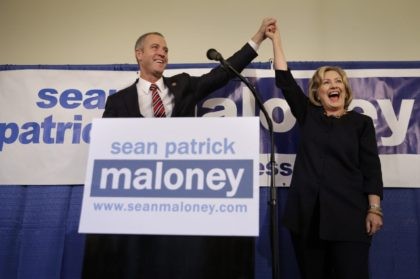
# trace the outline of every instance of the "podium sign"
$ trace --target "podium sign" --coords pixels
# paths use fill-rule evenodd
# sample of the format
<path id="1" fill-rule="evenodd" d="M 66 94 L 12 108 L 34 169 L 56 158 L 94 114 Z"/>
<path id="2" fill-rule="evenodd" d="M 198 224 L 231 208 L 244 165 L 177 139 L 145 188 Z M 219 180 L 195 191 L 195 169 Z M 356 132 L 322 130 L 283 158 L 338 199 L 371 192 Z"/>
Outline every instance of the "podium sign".
<path id="1" fill-rule="evenodd" d="M 176 235 L 213 235 L 236 236 L 257 236 L 259 227 L 259 121 L 258 117 L 228 118 L 168 118 L 160 119 L 146 118 L 142 119 L 120 118 L 94 119 L 92 128 L 79 232 L 84 233 L 136 234 Z"/>

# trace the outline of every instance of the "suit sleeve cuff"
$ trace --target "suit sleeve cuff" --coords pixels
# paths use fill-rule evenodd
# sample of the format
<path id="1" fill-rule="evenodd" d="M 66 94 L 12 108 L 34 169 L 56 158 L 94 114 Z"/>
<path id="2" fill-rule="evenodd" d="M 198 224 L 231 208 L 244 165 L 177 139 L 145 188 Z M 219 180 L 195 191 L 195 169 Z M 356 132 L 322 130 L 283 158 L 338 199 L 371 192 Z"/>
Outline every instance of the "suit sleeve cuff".
<path id="1" fill-rule="evenodd" d="M 260 46 L 253 41 L 254 40 L 249 40 L 248 43 L 254 50 L 256 52 L 258 52 L 259 47 Z"/>

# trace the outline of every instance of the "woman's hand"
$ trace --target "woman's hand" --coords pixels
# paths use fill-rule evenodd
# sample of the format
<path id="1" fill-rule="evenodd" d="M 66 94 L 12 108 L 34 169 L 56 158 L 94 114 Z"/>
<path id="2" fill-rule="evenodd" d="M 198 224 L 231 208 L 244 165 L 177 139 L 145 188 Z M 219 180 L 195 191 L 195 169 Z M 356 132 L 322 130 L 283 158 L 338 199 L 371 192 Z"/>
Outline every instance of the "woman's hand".
<path id="1" fill-rule="evenodd" d="M 369 236 L 371 236 L 378 232 L 382 227 L 383 225 L 383 217 L 379 215 L 374 213 L 368 212 L 366 218 L 366 230 Z"/>

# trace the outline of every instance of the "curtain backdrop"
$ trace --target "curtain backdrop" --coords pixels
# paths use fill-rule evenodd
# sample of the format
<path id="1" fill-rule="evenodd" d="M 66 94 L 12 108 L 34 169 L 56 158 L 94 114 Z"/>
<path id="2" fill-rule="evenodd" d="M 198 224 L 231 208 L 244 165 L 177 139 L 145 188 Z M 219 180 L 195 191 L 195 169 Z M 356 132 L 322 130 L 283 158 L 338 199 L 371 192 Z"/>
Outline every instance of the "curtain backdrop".
<path id="1" fill-rule="evenodd" d="M 83 188 L 82 184 L 61 186 L 0 186 L 0 278 L 13 278 L 26 279 L 41 278 L 45 279 L 62 278 L 80 278 L 83 258 L 85 236 L 77 232 L 80 214 Z M 420 278 L 420 239 L 419 235 L 420 205 L 420 189 L 413 188 L 407 189 L 393 189 L 387 188 L 384 192 L 383 208 L 385 215 L 384 219 L 385 227 L 373 238 L 370 260 L 372 279 L 405 279 Z M 267 205 L 269 194 L 269 188 L 260 188 L 260 235 L 255 242 L 255 279 L 271 279 L 271 271 L 269 227 L 269 209 Z M 297 268 L 289 236 L 285 229 L 281 227 L 279 244 L 280 254 L 280 272 L 281 278 L 297 278 Z M 278 192 L 279 210 L 280 217 L 287 196 L 288 188 L 280 188 Z"/>

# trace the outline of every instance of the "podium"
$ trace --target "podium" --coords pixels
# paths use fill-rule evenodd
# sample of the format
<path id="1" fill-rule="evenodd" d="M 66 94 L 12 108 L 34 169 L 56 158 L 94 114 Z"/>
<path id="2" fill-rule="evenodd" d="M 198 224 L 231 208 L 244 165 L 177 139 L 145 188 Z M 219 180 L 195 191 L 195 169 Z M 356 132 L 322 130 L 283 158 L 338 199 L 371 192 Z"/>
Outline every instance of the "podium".
<path id="1" fill-rule="evenodd" d="M 259 119 L 255 117 L 238 118 L 206 118 L 126 119 L 122 118 L 93 120 L 79 232 L 89 234 L 87 238 L 84 269 L 85 278 L 150 278 L 253 278 L 254 238 L 259 232 Z"/>

